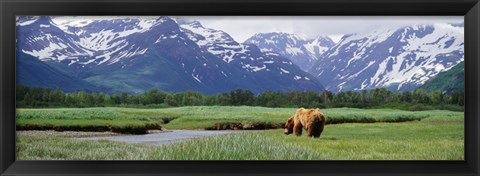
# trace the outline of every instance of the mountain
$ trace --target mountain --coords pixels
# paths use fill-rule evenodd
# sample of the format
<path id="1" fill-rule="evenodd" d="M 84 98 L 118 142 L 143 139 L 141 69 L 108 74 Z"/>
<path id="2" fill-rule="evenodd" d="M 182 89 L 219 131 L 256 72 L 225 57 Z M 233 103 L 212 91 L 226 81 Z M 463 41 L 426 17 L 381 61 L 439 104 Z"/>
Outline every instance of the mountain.
<path id="1" fill-rule="evenodd" d="M 440 91 L 440 92 L 448 94 L 454 92 L 464 92 L 465 84 L 464 63 L 462 60 L 462 62 L 458 64 L 452 68 L 446 71 L 441 72 L 437 75 L 431 79 L 425 82 L 426 83 L 418 88 L 424 89 L 428 91 Z"/>
<path id="2" fill-rule="evenodd" d="M 419 25 L 396 28 L 395 29 L 389 28 L 380 29 L 366 34 L 356 34 L 346 35 L 334 46 L 324 53 L 318 61 L 307 71 L 319 79 L 322 84 L 329 90 L 336 92 L 350 90 L 362 90 L 383 87 L 393 91 L 410 91 L 422 85 L 428 80 L 432 78 L 442 71 L 450 69 L 462 61 L 464 57 L 464 49 L 463 27 L 458 25 L 444 24 L 435 24 L 433 25 Z"/>
<path id="3" fill-rule="evenodd" d="M 78 45 L 77 42 L 80 38 L 74 35 L 66 33 L 55 25 L 52 21 L 50 17 L 43 16 L 37 17 L 22 16 L 17 19 L 16 31 L 17 39 L 16 43 L 18 48 L 24 53 L 34 56 L 43 61 L 53 61 L 70 63 L 70 61 L 74 61 L 92 55 L 91 51 Z"/>
<path id="4" fill-rule="evenodd" d="M 226 33 L 222 31 L 203 27 L 197 20 L 189 23 L 181 22 L 181 29 L 191 40 L 196 42 L 198 46 L 215 55 L 231 66 L 246 72 L 245 77 L 252 79 L 255 84 L 249 87 L 254 87 L 259 85 L 263 87 L 263 91 L 268 90 L 289 90 L 312 91 L 323 91 L 324 89 L 322 85 L 312 76 L 302 70 L 288 59 L 274 52 L 262 52 L 257 46 L 250 44 L 242 44 L 237 42 L 230 36 Z"/>
<path id="5" fill-rule="evenodd" d="M 261 51 L 276 52 L 289 59 L 297 65 L 304 70 L 309 69 L 314 62 L 318 60 L 319 56 L 335 44 L 329 37 L 324 37 L 320 36 L 314 39 L 307 39 L 306 36 L 301 35 L 297 34 L 292 34 L 280 32 L 273 32 L 271 33 L 260 33 L 256 34 L 245 41 L 245 43 L 253 44 L 259 47 Z"/>
<path id="6" fill-rule="evenodd" d="M 89 92 L 96 91 L 102 90 L 93 85 L 74 76 L 56 69 L 41 61 L 37 58 L 27 54 L 21 52 L 17 52 L 16 61 L 17 66 L 16 71 L 17 85 L 22 85 L 36 87 L 47 87 L 53 89 L 60 88 L 66 92 L 87 91 Z"/>
<path id="7" fill-rule="evenodd" d="M 274 53 L 263 53 L 254 45 L 241 45 L 237 43 L 227 34 L 219 36 L 208 36 L 209 40 L 208 46 L 217 47 L 222 47 L 223 53 L 219 53 L 198 42 L 203 36 L 199 35 L 180 27 L 177 22 L 168 17 L 157 17 L 88 20 L 79 22 L 54 23 L 49 17 L 41 17 L 17 18 L 17 31 L 20 35 L 16 45 L 23 53 L 27 53 L 36 57 L 53 68 L 66 71 L 79 78 L 93 85 L 109 88 L 110 93 L 128 92 L 138 94 L 150 89 L 156 89 L 172 92 L 177 92 L 193 90 L 209 94 L 221 93 L 240 88 L 249 89 L 255 93 L 259 93 L 267 90 L 280 91 L 320 91 L 324 90 L 321 84 L 311 75 L 303 71 L 288 60 Z M 245 55 L 237 55 L 233 53 L 237 48 L 231 48 L 228 42 L 233 42 L 236 46 L 240 46 Z"/>
<path id="8" fill-rule="evenodd" d="M 50 61 L 63 63 L 78 69 L 91 65 L 112 64 L 124 58 L 143 54 L 145 51 L 145 46 L 139 41 L 130 42 L 125 38 L 132 34 L 143 32 L 148 30 L 156 24 L 161 24 L 161 18 L 144 20 L 136 19 L 129 19 L 99 20 L 91 21 L 85 24 L 69 26 L 62 26 L 54 23 L 50 17 L 46 16 L 35 17 L 23 16 L 17 20 L 17 30 L 18 36 L 17 44 L 23 52 L 37 57 L 43 61 Z"/>

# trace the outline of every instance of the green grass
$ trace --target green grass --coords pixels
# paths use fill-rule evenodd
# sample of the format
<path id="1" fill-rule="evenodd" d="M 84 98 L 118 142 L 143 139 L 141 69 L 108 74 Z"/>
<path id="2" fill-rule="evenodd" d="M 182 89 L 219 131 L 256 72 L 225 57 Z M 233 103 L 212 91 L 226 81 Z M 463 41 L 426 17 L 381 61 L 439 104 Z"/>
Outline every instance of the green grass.
<path id="1" fill-rule="evenodd" d="M 17 125 L 24 126 L 32 125 L 41 126 L 58 126 L 63 127 L 72 126 L 120 126 L 118 127 L 129 126 L 140 127 L 149 124 L 160 124 L 164 122 L 170 122 L 161 126 L 170 129 L 208 129 L 219 123 L 240 123 L 245 124 L 256 123 L 273 124 L 273 126 L 282 126 L 290 116 L 295 113 L 296 108 L 275 108 L 253 107 L 243 106 L 239 107 L 221 106 L 192 106 L 185 107 L 154 109 L 118 108 L 70 108 L 48 109 L 17 109 Z M 420 120 L 430 116 L 430 114 L 421 113 L 390 109 L 368 109 L 342 108 L 335 108 L 333 109 L 321 109 L 327 117 L 327 123 L 347 123 L 398 122 Z"/>
<path id="2" fill-rule="evenodd" d="M 431 116 L 421 121 L 398 123 L 354 123 L 327 125 L 320 139 L 309 138 L 304 135 L 298 138 L 292 135 L 284 135 L 281 129 L 256 132 L 249 132 L 194 139 L 186 142 L 159 146 L 150 146 L 107 141 L 82 141 L 61 137 L 39 136 L 19 136 L 17 140 L 18 160 L 52 159 L 81 160 L 85 159 L 92 160 L 215 160 L 347 160 L 464 160 L 464 138 L 463 113 L 444 111 L 425 111 L 418 114 L 426 114 Z"/>
<path id="3" fill-rule="evenodd" d="M 113 109 L 109 108 L 87 108 L 83 109 L 79 108 L 60 108 L 58 109 L 18 109 L 16 122 L 17 130 L 42 130 L 73 131 L 112 131 L 122 133 L 145 134 L 149 128 L 150 129 L 160 128 L 160 121 L 157 119 L 153 119 L 139 115 L 130 115 L 117 112 Z"/>
<path id="4" fill-rule="evenodd" d="M 185 111 L 193 112 L 190 114 L 186 114 L 168 124 L 165 125 L 166 128 L 181 129 L 202 129 L 210 127 L 215 123 L 243 123 L 241 124 L 255 123 L 284 124 L 288 118 L 295 113 L 295 109 L 289 108 L 262 108 L 256 107 L 252 109 L 243 107 L 232 109 L 228 108 L 224 111 L 218 110 L 200 109 L 189 109 Z M 429 114 L 417 114 L 413 112 L 409 112 L 405 111 L 388 109 L 384 110 L 366 110 L 350 108 L 336 108 L 332 109 L 325 109 L 321 111 L 325 113 L 327 120 L 327 124 L 346 123 L 361 123 L 384 122 L 400 122 L 405 121 L 420 120 L 429 116 Z"/>
<path id="5" fill-rule="evenodd" d="M 160 147 L 162 152 L 161 159 L 198 159 L 229 160 L 233 159 L 248 160 L 283 160 L 287 159 L 314 160 L 460 160 L 464 160 L 463 127 L 463 117 L 459 115 L 452 118 L 441 116 L 422 122 L 388 123 L 376 123 L 370 124 L 360 123 L 327 125 L 320 139 L 309 138 L 304 135 L 300 137 L 283 134 L 283 130 L 268 130 L 260 132 L 237 134 L 231 134 L 224 136 L 210 137 L 173 145 Z M 214 152 L 203 152 L 205 151 L 216 151 Z M 296 151 L 299 153 L 290 153 Z"/>
<path id="6" fill-rule="evenodd" d="M 117 142 L 113 142 L 104 140 L 100 141 L 81 141 L 63 137 L 59 137 L 42 135 L 40 136 L 17 136 L 17 159 L 22 160 L 135 160 L 139 160 L 148 159 L 149 154 L 151 156 L 152 148 L 148 146 L 127 144 Z"/>
<path id="7" fill-rule="evenodd" d="M 312 159 L 317 160 L 464 160 L 464 113 L 441 110 L 436 110 L 413 112 L 388 109 L 370 109 L 336 108 L 334 109 L 322 109 L 330 123 L 336 122 L 344 124 L 328 124 L 320 139 L 314 139 L 303 136 L 284 135 L 281 129 L 231 134 L 225 135 L 194 139 L 186 142 L 159 146 L 150 146 L 108 141 L 82 141 L 64 137 L 42 136 L 28 136 L 20 135 L 17 139 L 17 155 L 20 160 L 127 160 L 308 160 Z M 158 109 L 108 108 L 62 109 L 18 109 L 17 122 L 21 124 L 53 124 L 61 126 L 103 124 L 113 125 L 159 123 L 168 129 L 203 129 L 220 122 L 234 122 L 249 123 L 256 122 L 283 123 L 296 110 L 292 108 L 232 107 L 189 107 Z M 161 124 L 164 121 L 170 121 L 166 124 Z M 405 121 L 401 123 L 385 123 Z"/>
<path id="8" fill-rule="evenodd" d="M 311 150 L 290 144 L 286 145 L 278 141 L 253 134 L 228 134 L 228 135 L 194 139 L 183 143 L 171 144 L 158 147 L 138 144 L 129 144 L 104 140 L 96 141 L 82 141 L 61 137 L 37 136 L 21 136 L 17 138 L 17 156 L 19 160 L 263 160 L 268 159 L 283 160 L 290 159 L 294 160 L 313 159 L 317 156 Z"/>
<path id="9" fill-rule="evenodd" d="M 259 123 L 284 124 L 289 117 L 296 112 L 296 108 L 277 108 L 249 107 L 245 106 L 239 107 L 199 106 L 197 107 L 185 107 L 161 109 L 151 110 L 152 109 L 132 110 L 128 109 L 129 113 L 148 113 L 153 114 L 161 112 L 162 113 L 166 113 L 177 114 L 178 118 L 163 126 L 163 127 L 174 129 L 203 129 L 211 127 L 215 123 L 224 123 L 228 122 L 233 123 Z M 327 123 L 351 123 L 355 122 L 360 123 L 383 122 L 390 122 L 405 121 L 420 120 L 429 116 L 431 114 L 420 114 L 413 112 L 390 109 L 369 109 L 369 110 L 350 108 L 334 108 L 332 109 L 322 109 L 327 118 Z"/>

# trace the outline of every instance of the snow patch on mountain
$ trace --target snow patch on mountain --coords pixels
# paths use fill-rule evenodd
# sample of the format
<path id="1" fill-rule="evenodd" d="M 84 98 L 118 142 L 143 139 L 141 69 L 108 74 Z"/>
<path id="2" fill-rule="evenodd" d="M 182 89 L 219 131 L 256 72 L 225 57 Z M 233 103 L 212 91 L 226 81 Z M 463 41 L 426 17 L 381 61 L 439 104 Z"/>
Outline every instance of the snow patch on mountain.
<path id="1" fill-rule="evenodd" d="M 30 16 L 22 17 L 17 16 L 16 21 L 16 26 L 26 26 L 32 24 L 37 21 L 40 17 L 39 16 L 35 16 L 31 17 Z"/>
<path id="2" fill-rule="evenodd" d="M 285 73 L 289 74 L 290 72 L 282 68 L 279 69 L 284 73 Z"/>
<path id="3" fill-rule="evenodd" d="M 458 27 L 447 24 L 435 24 L 433 25 L 421 25 L 409 26 L 396 29 L 386 28 L 365 34 L 354 34 L 345 36 L 334 46 L 322 55 L 322 59 L 315 63 L 313 67 L 308 71 L 312 74 L 315 75 L 321 80 L 331 80 L 323 83 L 329 89 L 333 91 L 358 90 L 382 87 L 397 91 L 407 91 L 412 90 L 442 71 L 447 70 L 462 61 L 464 56 L 463 27 Z"/>
<path id="4" fill-rule="evenodd" d="M 216 30 L 208 28 L 203 27 L 198 21 L 195 21 L 190 23 L 181 23 L 180 25 L 182 32 L 185 32 L 189 39 L 193 41 L 198 45 L 206 49 L 211 53 L 220 57 L 226 62 L 228 63 L 232 62 L 237 54 L 241 54 L 245 53 L 245 47 L 235 41 L 226 33 L 220 30 Z"/>
<path id="5" fill-rule="evenodd" d="M 253 44 L 258 46 L 262 52 L 275 52 L 289 59 L 304 70 L 308 69 L 314 61 L 318 60 L 319 56 L 329 48 L 334 45 L 333 41 L 329 38 L 320 36 L 314 39 L 309 39 L 303 34 L 292 34 L 280 32 L 281 33 L 274 32 L 270 33 L 262 33 L 256 34 L 245 41 L 245 43 Z"/>

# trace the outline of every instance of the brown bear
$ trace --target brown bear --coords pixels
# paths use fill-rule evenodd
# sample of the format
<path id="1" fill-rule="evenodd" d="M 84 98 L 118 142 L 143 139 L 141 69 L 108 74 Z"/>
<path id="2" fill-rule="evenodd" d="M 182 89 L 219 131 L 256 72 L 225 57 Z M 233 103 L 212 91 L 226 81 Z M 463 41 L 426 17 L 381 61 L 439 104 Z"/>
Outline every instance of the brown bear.
<path id="1" fill-rule="evenodd" d="M 326 119 L 323 113 L 318 108 L 314 109 L 308 109 L 300 108 L 298 109 L 297 109 L 296 113 L 289 118 L 285 125 L 285 134 L 289 134 L 293 133 L 297 136 L 300 136 L 302 132 L 302 128 L 306 128 L 304 129 L 307 130 L 307 136 L 310 137 L 319 138 L 325 126 L 326 120 Z"/>

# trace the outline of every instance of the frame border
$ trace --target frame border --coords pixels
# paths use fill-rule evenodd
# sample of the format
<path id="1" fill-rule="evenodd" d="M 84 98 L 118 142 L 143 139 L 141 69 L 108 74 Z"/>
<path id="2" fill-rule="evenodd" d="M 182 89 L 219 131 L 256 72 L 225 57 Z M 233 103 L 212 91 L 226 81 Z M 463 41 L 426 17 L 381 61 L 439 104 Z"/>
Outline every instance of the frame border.
<path id="1" fill-rule="evenodd" d="M 0 0 L 0 70 L 0 175 L 135 175 L 287 175 L 392 175 L 455 175 L 474 176 L 479 175 L 480 142 L 479 131 L 480 124 L 478 119 L 480 98 L 479 93 L 480 26 L 480 5 L 479 0 L 326 0 L 231 0 L 227 1 L 223 0 L 112 0 Z M 465 16 L 465 76 L 466 80 L 465 87 L 465 125 L 465 161 L 15 161 L 15 50 L 15 15 L 235 15 L 277 15 L 281 16 L 290 15 L 302 16 L 309 15 L 362 15 L 366 16 L 381 15 L 425 16 L 452 15 Z"/>

